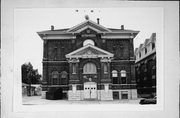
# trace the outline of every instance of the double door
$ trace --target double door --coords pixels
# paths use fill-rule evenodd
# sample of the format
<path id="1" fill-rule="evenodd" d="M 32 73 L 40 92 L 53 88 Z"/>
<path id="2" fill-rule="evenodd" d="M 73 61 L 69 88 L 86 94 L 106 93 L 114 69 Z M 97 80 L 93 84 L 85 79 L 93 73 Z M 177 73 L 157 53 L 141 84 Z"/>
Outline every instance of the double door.
<path id="1" fill-rule="evenodd" d="M 91 99 L 89 100 L 97 99 L 97 84 L 94 82 L 88 82 L 84 83 L 84 99 Z"/>

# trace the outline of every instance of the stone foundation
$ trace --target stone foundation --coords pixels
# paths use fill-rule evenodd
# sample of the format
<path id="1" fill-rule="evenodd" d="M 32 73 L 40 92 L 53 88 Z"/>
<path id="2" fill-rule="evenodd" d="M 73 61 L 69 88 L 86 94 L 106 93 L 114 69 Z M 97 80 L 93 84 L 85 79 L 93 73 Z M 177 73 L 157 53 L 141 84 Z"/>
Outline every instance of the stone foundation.
<path id="1" fill-rule="evenodd" d="M 113 90 L 113 92 L 119 92 L 119 99 L 122 99 L 122 94 L 127 94 L 128 96 L 127 100 L 128 99 L 137 99 L 138 95 L 137 97 L 137 89 L 124 89 L 122 90 Z"/>
<path id="2" fill-rule="evenodd" d="M 98 100 L 113 100 L 112 91 L 113 90 L 104 91 L 106 90 L 98 90 Z"/>
<path id="3" fill-rule="evenodd" d="M 119 92 L 119 100 L 123 99 L 122 98 L 122 94 L 127 94 L 127 99 L 137 99 L 137 90 L 135 89 L 130 89 L 132 90 L 126 89 L 122 89 L 124 90 L 98 90 L 97 93 L 97 100 L 113 100 L 113 91 Z M 78 90 L 75 92 L 74 92 L 71 90 L 72 91 L 68 91 L 68 100 L 84 100 L 84 91 L 82 90 Z"/>
<path id="4" fill-rule="evenodd" d="M 137 89 L 133 89 L 131 90 L 132 92 L 132 99 L 137 99 Z"/>
<path id="5" fill-rule="evenodd" d="M 113 100 L 112 94 L 112 90 L 107 91 L 103 90 L 98 90 L 97 93 L 97 99 L 95 100 Z M 84 100 L 84 90 L 79 90 L 74 93 L 73 91 L 68 91 L 68 100 Z"/>
<path id="6" fill-rule="evenodd" d="M 68 91 L 68 100 L 83 100 L 84 93 L 82 93 L 84 92 L 79 90 L 75 92 L 72 91 Z"/>

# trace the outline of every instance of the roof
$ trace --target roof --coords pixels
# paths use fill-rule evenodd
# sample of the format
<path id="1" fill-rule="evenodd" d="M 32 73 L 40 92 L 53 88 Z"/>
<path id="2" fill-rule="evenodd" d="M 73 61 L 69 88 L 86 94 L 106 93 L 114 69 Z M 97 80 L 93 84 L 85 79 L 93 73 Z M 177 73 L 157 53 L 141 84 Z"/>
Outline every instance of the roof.
<path id="1" fill-rule="evenodd" d="M 140 44 L 139 49 L 140 51 L 142 49 L 143 45 L 144 44 Z"/>
<path id="2" fill-rule="evenodd" d="M 152 33 L 151 37 L 150 38 L 150 42 L 155 42 L 156 40 L 156 33 Z"/>
<path id="3" fill-rule="evenodd" d="M 110 28 L 107 28 L 91 20 L 84 20 L 86 21 L 79 23 L 81 24 L 75 25 L 75 26 L 71 28 L 57 29 L 52 30 L 48 30 L 37 32 L 40 36 L 44 35 L 45 34 L 72 34 L 82 32 L 80 31 L 87 29 L 85 28 L 89 28 L 98 32 L 99 33 L 133 33 L 137 35 L 140 32 L 138 31 L 125 29 L 121 30 L 123 29 Z"/>
<path id="4" fill-rule="evenodd" d="M 95 22 L 91 20 L 85 20 L 85 21 L 67 30 L 67 32 L 78 32 L 80 28 L 81 29 L 85 27 L 98 29 L 100 32 L 112 32 L 110 30 L 103 26 L 99 24 L 98 24 Z"/>
<path id="5" fill-rule="evenodd" d="M 135 55 L 137 53 L 138 49 L 137 47 L 135 50 Z"/>
<path id="6" fill-rule="evenodd" d="M 149 43 L 149 39 L 146 39 L 144 43 L 144 45 L 147 45 Z"/>
<path id="7" fill-rule="evenodd" d="M 149 43 L 152 43 L 156 41 L 156 33 L 152 33 L 151 37 L 150 38 L 145 40 L 143 44 L 140 44 L 138 48 L 135 49 L 135 55 L 136 55 L 140 52 L 144 50 L 141 50 L 145 47 L 147 47 Z M 145 54 L 145 56 L 142 56 L 138 59 L 136 59 L 136 63 L 137 62 L 141 60 L 149 55 L 151 55 L 151 54 L 156 52 L 155 47 L 154 49 Z"/>
<path id="8" fill-rule="evenodd" d="M 113 32 L 117 32 L 126 33 L 124 32 L 133 33 L 139 33 L 139 31 L 132 30 L 126 29 L 121 30 L 123 29 L 110 28 L 109 28 L 107 28 Z"/>

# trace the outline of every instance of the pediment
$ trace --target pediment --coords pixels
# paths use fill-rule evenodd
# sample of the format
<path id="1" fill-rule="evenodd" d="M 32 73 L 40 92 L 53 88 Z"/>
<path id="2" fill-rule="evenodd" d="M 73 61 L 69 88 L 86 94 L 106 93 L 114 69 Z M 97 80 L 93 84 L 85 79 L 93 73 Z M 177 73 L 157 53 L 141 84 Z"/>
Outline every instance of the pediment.
<path id="1" fill-rule="evenodd" d="M 72 54 L 73 55 L 105 55 L 107 54 L 103 52 L 95 49 L 91 47 L 87 47 L 87 48 L 76 53 Z"/>
<path id="2" fill-rule="evenodd" d="M 79 33 L 85 30 L 90 29 L 98 33 L 108 32 L 112 32 L 107 28 L 105 28 L 105 27 L 90 20 L 87 20 L 73 27 L 66 31 L 69 33 Z"/>
<path id="3" fill-rule="evenodd" d="M 109 57 L 109 58 L 114 56 L 115 55 L 111 53 L 97 47 L 89 44 L 90 45 L 87 45 L 70 53 L 66 55 L 66 58 L 92 58 L 105 57 Z"/>

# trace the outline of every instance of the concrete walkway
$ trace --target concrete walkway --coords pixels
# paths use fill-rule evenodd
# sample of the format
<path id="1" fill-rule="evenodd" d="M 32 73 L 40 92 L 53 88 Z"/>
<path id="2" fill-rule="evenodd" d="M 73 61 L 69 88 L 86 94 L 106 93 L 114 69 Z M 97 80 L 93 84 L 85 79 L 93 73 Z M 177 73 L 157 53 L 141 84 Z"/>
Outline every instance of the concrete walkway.
<path id="1" fill-rule="evenodd" d="M 50 104 L 52 105 L 57 104 L 55 105 L 60 104 L 139 104 L 140 99 L 132 100 L 121 100 L 105 101 L 76 101 L 60 100 L 52 100 L 42 99 L 41 96 L 33 96 L 27 97 L 29 96 L 23 96 L 23 97 L 22 101 L 23 105 L 50 105 Z"/>

